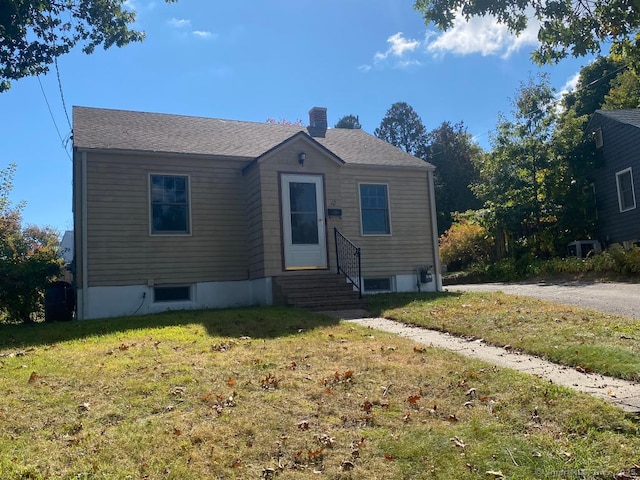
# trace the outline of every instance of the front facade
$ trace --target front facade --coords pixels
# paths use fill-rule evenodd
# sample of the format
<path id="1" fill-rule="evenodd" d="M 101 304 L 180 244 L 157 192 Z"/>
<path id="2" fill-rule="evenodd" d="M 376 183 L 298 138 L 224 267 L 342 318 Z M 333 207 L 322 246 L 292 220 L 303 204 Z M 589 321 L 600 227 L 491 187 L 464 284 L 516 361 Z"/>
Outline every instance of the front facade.
<path id="1" fill-rule="evenodd" d="M 365 291 L 441 290 L 433 184 L 433 167 L 360 130 L 326 129 L 326 109 L 312 108 L 309 128 L 169 115 L 75 107 L 74 112 L 74 184 L 75 276 L 78 299 L 78 319 L 150 313 L 171 309 L 208 308 L 274 304 L 274 279 L 287 276 L 337 273 L 334 228 L 362 249 L 361 278 Z M 431 266 L 435 279 L 426 285 L 417 281 L 417 270 Z"/>
<path id="2" fill-rule="evenodd" d="M 594 177 L 594 187 L 596 199 L 598 223 L 598 238 L 603 245 L 620 244 L 628 246 L 640 242 L 640 200 L 639 196 L 640 182 L 640 109 L 629 109 L 625 110 L 599 110 L 594 113 L 587 130 L 593 135 L 597 151 L 597 166 Z"/>

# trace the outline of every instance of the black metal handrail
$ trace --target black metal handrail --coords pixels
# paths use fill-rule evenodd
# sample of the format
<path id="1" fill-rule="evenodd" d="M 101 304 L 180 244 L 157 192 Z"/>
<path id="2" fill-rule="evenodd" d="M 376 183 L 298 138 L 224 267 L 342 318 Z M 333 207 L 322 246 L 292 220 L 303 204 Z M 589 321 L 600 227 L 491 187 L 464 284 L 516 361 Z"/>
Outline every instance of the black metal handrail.
<path id="1" fill-rule="evenodd" d="M 335 246 L 336 248 L 337 274 L 343 274 L 358 290 L 359 294 L 359 298 L 362 298 L 361 257 L 361 249 L 354 244 L 334 227 Z"/>

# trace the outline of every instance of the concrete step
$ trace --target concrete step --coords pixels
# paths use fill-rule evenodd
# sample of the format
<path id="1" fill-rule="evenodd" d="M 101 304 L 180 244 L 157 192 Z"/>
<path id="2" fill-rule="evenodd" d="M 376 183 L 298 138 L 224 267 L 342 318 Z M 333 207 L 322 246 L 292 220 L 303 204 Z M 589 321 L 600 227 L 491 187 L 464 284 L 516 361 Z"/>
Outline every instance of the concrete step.
<path id="1" fill-rule="evenodd" d="M 366 300 L 358 298 L 358 292 L 353 290 L 353 286 L 345 280 L 344 276 L 333 274 L 324 274 L 320 275 L 307 275 L 280 277 L 275 279 L 275 284 L 280 291 L 286 303 L 290 305 L 311 310 L 341 310 L 359 308 L 366 308 Z"/>

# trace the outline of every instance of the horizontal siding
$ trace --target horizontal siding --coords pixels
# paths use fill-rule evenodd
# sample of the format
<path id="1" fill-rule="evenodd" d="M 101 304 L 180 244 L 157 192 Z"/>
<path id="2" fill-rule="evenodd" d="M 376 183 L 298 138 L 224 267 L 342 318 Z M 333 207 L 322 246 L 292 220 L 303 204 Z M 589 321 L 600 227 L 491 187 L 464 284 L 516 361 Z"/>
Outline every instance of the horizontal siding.
<path id="1" fill-rule="evenodd" d="M 137 284 L 152 282 L 156 284 L 235 280 L 247 279 L 248 273 L 248 259 L 245 180 L 240 172 L 244 163 L 226 160 L 97 154 L 89 153 L 88 158 L 88 249 L 89 285 L 95 286 Z M 149 173 L 189 175 L 190 181 L 191 235 L 153 236 L 149 234 Z"/>
<path id="2" fill-rule="evenodd" d="M 616 122 L 610 119 L 603 119 L 602 125 L 603 145 L 600 152 L 602 162 L 602 166 L 596 170 L 595 180 L 598 217 L 598 228 L 599 238 L 604 244 L 608 244 L 640 239 L 640 129 Z M 616 173 L 632 166 L 633 179 L 635 191 L 637 208 L 626 212 L 620 212 L 617 191 Z"/>
<path id="3" fill-rule="evenodd" d="M 259 278 L 264 277 L 264 255 L 263 236 L 262 191 L 260 181 L 259 170 L 256 168 L 250 168 L 245 177 L 247 203 L 246 212 L 248 231 L 248 260 L 249 264 L 250 278 Z"/>

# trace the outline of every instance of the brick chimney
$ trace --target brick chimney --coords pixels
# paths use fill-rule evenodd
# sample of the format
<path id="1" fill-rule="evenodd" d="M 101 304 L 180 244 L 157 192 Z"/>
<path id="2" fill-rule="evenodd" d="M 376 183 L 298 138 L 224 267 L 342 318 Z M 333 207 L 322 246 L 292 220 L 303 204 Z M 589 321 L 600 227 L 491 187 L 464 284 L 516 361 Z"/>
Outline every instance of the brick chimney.
<path id="1" fill-rule="evenodd" d="M 327 108 L 321 107 L 313 107 L 309 112 L 309 127 L 314 128 L 322 129 L 326 130 L 328 126 L 327 123 Z"/>

